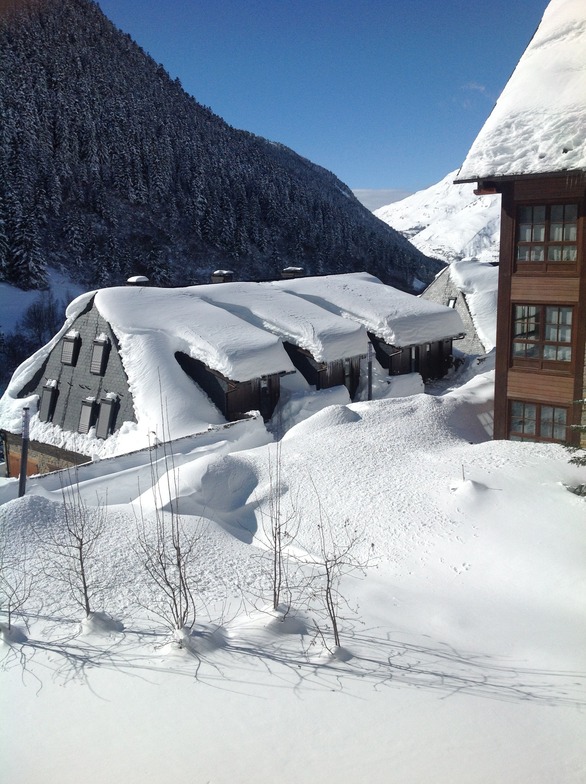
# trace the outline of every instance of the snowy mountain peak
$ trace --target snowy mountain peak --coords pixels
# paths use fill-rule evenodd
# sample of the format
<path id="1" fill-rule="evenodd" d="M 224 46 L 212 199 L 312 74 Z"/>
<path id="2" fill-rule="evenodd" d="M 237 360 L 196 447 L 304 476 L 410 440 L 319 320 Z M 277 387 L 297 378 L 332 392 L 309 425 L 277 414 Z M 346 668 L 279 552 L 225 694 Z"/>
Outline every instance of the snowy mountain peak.
<path id="1" fill-rule="evenodd" d="M 474 196 L 474 184 L 453 184 L 458 171 L 452 171 L 438 183 L 407 198 L 380 208 L 374 212 L 377 217 L 407 237 L 413 245 L 427 255 L 441 259 L 448 263 L 474 257 L 483 262 L 498 262 L 500 227 L 500 196 Z"/>

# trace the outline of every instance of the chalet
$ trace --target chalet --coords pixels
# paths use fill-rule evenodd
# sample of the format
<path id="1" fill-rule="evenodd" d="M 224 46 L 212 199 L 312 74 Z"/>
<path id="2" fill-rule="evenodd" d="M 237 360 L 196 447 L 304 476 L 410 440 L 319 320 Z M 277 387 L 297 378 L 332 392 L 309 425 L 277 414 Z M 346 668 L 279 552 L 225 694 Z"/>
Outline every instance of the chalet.
<path id="1" fill-rule="evenodd" d="M 68 306 L 66 323 L 54 339 L 18 368 L 0 402 L 0 426 L 6 448 L 9 475 L 19 474 L 23 426 L 22 413 L 27 406 L 30 413 L 29 473 L 39 473 L 145 447 L 158 440 L 169 440 L 206 431 L 208 427 L 243 418 L 255 410 L 265 422 L 272 418 L 286 376 L 288 390 L 347 386 L 349 400 L 355 396 L 360 378 L 361 358 L 367 355 L 369 334 L 384 344 L 416 346 L 417 341 L 443 344 L 462 329 L 461 321 L 454 311 L 397 291 L 364 273 L 316 278 L 298 278 L 262 283 L 221 283 L 175 289 L 161 289 L 139 284 L 100 290 L 80 296 Z M 289 291 L 287 287 L 304 284 L 304 293 Z M 351 308 L 344 306 L 344 291 L 349 302 L 355 301 Z"/>
<path id="2" fill-rule="evenodd" d="M 586 424 L 585 398 L 586 304 L 586 6 L 582 0 L 551 0 L 535 34 L 459 171 L 457 182 L 476 182 L 476 194 L 498 193 L 502 195 L 497 331 L 494 436 L 502 439 L 580 443 L 576 425 Z"/>
<path id="3" fill-rule="evenodd" d="M 347 386 L 351 400 L 355 396 L 360 380 L 361 358 L 366 356 L 368 339 L 365 328 L 355 321 L 343 318 L 320 306 L 264 283 L 228 283 L 220 287 L 201 286 L 198 290 L 199 296 L 219 307 L 225 308 L 245 321 L 275 334 L 283 341 L 283 346 L 296 369 L 305 379 L 309 385 L 319 390 L 341 385 Z M 315 289 L 317 284 L 315 278 L 310 278 Z M 288 275 L 286 280 L 296 276 Z"/>
<path id="4" fill-rule="evenodd" d="M 274 286 L 319 305 L 336 314 L 361 324 L 365 327 L 379 363 L 393 376 L 417 371 L 425 381 L 444 377 L 451 365 L 453 340 L 464 337 L 462 320 L 456 311 L 387 286 L 381 286 L 378 279 L 364 272 L 345 275 L 325 276 L 321 279 L 327 287 L 327 300 L 316 288 L 312 278 L 303 278 L 274 282 Z"/>

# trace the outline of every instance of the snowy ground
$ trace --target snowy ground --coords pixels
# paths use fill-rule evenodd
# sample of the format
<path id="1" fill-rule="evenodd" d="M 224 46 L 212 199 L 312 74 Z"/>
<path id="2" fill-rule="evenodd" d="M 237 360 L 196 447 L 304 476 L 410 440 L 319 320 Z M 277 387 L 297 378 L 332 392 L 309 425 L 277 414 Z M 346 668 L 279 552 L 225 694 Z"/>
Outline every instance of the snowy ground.
<path id="1" fill-rule="evenodd" d="M 154 614 L 158 600 L 136 557 L 137 518 L 153 526 L 156 515 L 149 460 L 133 454 L 100 462 L 78 471 L 79 493 L 88 505 L 101 504 L 108 514 L 96 558 L 102 590 L 95 606 L 117 622 L 78 623 L 82 614 L 55 578 L 55 566 L 39 542 L 63 526 L 63 498 L 58 475 L 30 480 L 26 498 L 17 500 L 14 480 L 0 481 L 0 524 L 5 535 L 4 560 L 26 553 L 33 590 L 15 632 L 4 635 L 1 707 L 5 718 L 0 751 L 5 782 L 154 784 L 169 780 L 219 784 L 318 781 L 459 784 L 578 784 L 585 781 L 586 671 L 585 501 L 565 488 L 585 479 L 561 447 L 489 441 L 485 428 L 491 409 L 492 379 L 490 372 L 446 393 L 332 406 L 290 428 L 280 443 L 282 514 L 289 521 L 292 609 L 284 622 L 265 609 L 271 599 L 270 563 L 265 534 L 276 486 L 277 449 L 274 443 L 252 446 L 240 437 L 227 441 L 222 431 L 180 442 L 173 481 L 161 483 L 161 495 L 179 499 L 185 526 L 199 531 L 196 562 L 199 616 L 185 647 L 172 646 L 164 625 Z M 364 567 L 341 579 L 341 650 L 336 657 L 322 602 L 323 581 L 305 584 L 319 560 L 321 530 L 331 537 L 330 550 L 354 537 L 353 560 Z M 158 475 L 171 467 L 158 450 Z"/>

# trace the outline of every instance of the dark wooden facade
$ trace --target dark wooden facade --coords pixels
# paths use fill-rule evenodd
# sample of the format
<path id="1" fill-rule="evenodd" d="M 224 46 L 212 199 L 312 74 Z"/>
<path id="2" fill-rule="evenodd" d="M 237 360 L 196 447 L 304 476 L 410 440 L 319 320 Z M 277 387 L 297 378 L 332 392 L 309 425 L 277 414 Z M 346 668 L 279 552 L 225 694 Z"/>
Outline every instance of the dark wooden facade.
<path id="1" fill-rule="evenodd" d="M 348 390 L 351 399 L 354 399 L 360 380 L 360 367 L 361 357 L 357 356 L 326 362 L 318 362 L 308 351 L 285 341 L 284 347 L 296 369 L 303 375 L 307 382 L 318 390 L 344 385 Z"/>
<path id="2" fill-rule="evenodd" d="M 452 349 L 452 339 L 450 338 L 415 346 L 397 347 L 388 344 L 373 334 L 367 333 L 374 348 L 376 357 L 381 366 L 389 371 L 389 375 L 400 375 L 415 372 L 420 373 L 424 382 L 441 378 L 446 375 L 453 362 Z"/>
<path id="3" fill-rule="evenodd" d="M 586 172 L 497 178 L 479 183 L 479 192 L 496 191 L 502 193 L 502 213 L 497 333 L 494 438 L 579 443 L 579 433 L 573 426 L 586 423 L 584 400 L 586 396 L 585 358 L 586 346 Z"/>
<path id="4" fill-rule="evenodd" d="M 221 374 L 211 369 L 201 362 L 182 352 L 176 352 L 175 357 L 183 370 L 191 379 L 203 389 L 227 420 L 232 421 L 243 418 L 246 413 L 252 410 L 259 410 L 265 422 L 271 418 L 280 396 L 280 374 L 272 374 L 265 377 L 238 382 L 228 379 Z"/>

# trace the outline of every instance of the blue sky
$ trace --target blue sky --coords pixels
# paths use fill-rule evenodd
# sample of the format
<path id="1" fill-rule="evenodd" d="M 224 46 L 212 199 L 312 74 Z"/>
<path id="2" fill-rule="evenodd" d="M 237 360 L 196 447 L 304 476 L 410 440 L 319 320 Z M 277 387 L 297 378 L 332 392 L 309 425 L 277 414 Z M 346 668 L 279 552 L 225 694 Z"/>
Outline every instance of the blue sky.
<path id="1" fill-rule="evenodd" d="M 547 5 L 547 0 L 489 0 L 274 0 L 102 0 L 98 2 L 105 14 L 148 52 L 200 102 L 210 107 L 231 125 L 286 144 L 299 153 L 330 170 L 353 189 L 387 189 L 412 192 L 435 183 L 460 164 L 534 32 Z"/>

